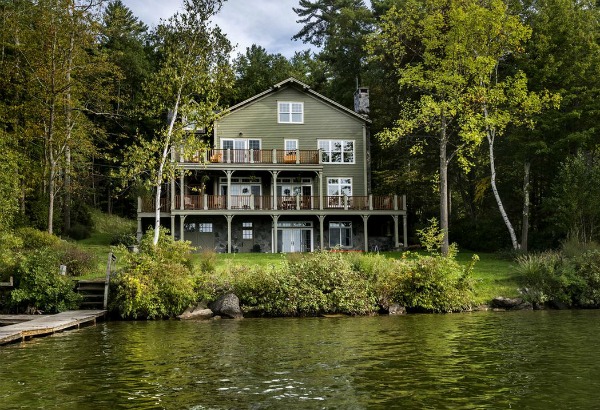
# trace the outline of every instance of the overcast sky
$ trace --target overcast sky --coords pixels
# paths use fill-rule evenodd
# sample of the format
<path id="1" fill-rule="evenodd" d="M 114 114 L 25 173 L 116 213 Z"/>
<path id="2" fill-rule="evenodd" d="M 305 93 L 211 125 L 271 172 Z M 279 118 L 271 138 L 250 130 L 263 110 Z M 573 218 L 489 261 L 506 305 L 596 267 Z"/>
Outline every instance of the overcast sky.
<path id="1" fill-rule="evenodd" d="M 310 48 L 308 44 L 290 39 L 303 27 L 295 22 L 298 17 L 291 8 L 298 6 L 299 0 L 227 0 L 214 20 L 227 35 L 232 44 L 237 45 L 234 56 L 238 53 L 245 53 L 247 47 L 256 44 L 263 47 L 270 53 L 280 53 L 288 57 L 294 56 L 294 52 Z M 154 26 L 162 19 L 166 19 L 181 9 L 182 1 L 178 0 L 123 0 L 123 2 L 136 16 L 150 27 Z"/>

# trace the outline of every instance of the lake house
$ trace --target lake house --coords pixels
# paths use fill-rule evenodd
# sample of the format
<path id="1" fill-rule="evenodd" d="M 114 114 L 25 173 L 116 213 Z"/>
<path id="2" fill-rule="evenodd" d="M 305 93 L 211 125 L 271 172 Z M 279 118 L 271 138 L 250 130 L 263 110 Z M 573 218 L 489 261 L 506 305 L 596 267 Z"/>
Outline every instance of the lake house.
<path id="1" fill-rule="evenodd" d="M 406 246 L 406 197 L 394 195 L 379 196 L 371 195 L 368 104 L 368 88 L 359 88 L 355 95 L 355 111 L 351 110 L 323 96 L 296 79 L 290 78 L 251 98 L 231 107 L 214 124 L 212 135 L 206 137 L 211 149 L 199 151 L 190 157 L 173 158 L 183 172 L 170 182 L 161 201 L 161 223 L 170 229 L 175 238 L 189 241 L 200 250 L 213 250 L 217 252 L 305 252 L 322 249 L 362 250 L 367 251 L 392 249 Z M 154 200 L 139 198 L 138 203 L 138 234 L 153 224 Z"/>

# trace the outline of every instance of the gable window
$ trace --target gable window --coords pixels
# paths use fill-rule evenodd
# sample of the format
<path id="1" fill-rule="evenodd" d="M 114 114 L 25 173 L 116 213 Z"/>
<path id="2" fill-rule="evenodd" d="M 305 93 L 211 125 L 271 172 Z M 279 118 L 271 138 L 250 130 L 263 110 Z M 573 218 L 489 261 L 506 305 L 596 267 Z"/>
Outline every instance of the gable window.
<path id="1" fill-rule="evenodd" d="M 301 124 L 304 122 L 303 117 L 303 102 L 278 102 L 278 123 L 290 123 Z"/>
<path id="2" fill-rule="evenodd" d="M 332 247 L 340 246 L 341 247 L 352 247 L 352 222 L 342 221 L 331 221 L 329 224 L 329 246 Z"/>
<path id="3" fill-rule="evenodd" d="M 318 140 L 318 148 L 321 150 L 323 163 L 354 163 L 354 140 Z"/>

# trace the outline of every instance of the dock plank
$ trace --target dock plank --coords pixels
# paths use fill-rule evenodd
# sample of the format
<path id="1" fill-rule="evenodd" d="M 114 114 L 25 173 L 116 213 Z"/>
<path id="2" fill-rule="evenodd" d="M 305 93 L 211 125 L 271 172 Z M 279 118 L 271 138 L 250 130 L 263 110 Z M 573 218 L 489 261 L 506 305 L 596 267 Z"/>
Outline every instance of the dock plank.
<path id="1" fill-rule="evenodd" d="M 98 319 L 103 317 L 107 314 L 105 310 L 81 310 L 77 311 L 71 311 L 63 312 L 53 315 L 46 315 L 38 317 L 29 321 L 2 327 L 0 327 L 0 345 L 18 341 L 23 341 L 29 338 L 48 335 L 72 328 L 76 328 L 84 324 L 95 324 Z"/>

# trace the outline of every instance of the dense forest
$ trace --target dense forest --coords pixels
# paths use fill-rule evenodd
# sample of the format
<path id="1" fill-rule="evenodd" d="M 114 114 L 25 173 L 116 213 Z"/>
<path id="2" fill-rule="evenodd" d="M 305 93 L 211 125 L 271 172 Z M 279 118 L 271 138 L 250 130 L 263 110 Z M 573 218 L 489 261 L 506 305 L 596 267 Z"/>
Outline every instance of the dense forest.
<path id="1" fill-rule="evenodd" d="M 149 186 L 160 187 L 162 173 L 149 173 L 166 153 L 165 147 L 183 136 L 184 120 L 210 129 L 210 120 L 223 108 L 244 100 L 291 76 L 324 95 L 351 108 L 356 84 L 370 88 L 371 148 L 374 193 L 407 194 L 410 232 L 423 228 L 433 216 L 438 218 L 448 241 L 472 250 L 549 249 L 569 237 L 585 242 L 600 240 L 600 60 L 600 3 L 590 0 L 302 0 L 294 10 L 303 27 L 293 38 L 307 44 L 307 50 L 288 58 L 256 44 L 231 58 L 231 43 L 209 20 L 220 9 L 221 0 L 184 0 L 184 10 L 150 30 L 119 0 L 4 0 L 0 2 L 0 174 L 0 232 L 28 226 L 75 238 L 84 237 L 91 227 L 90 208 L 133 218 L 137 194 Z"/>

